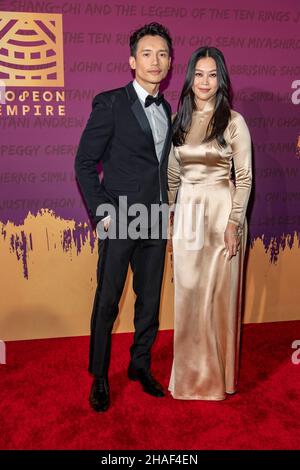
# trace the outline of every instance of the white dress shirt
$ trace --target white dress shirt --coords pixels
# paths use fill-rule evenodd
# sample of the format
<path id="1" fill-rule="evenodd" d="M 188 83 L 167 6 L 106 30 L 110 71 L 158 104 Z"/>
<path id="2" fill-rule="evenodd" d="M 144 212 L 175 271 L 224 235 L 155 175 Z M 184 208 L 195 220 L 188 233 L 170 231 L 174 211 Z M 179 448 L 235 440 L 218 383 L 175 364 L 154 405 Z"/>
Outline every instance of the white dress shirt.
<path id="1" fill-rule="evenodd" d="M 153 103 L 145 109 L 145 103 L 146 97 L 150 94 L 134 79 L 133 85 L 140 101 L 147 117 L 151 128 L 155 146 L 156 154 L 159 161 L 160 161 L 168 129 L 168 120 L 162 104 L 158 106 L 154 103 Z M 158 94 L 156 92 L 155 98 Z"/>

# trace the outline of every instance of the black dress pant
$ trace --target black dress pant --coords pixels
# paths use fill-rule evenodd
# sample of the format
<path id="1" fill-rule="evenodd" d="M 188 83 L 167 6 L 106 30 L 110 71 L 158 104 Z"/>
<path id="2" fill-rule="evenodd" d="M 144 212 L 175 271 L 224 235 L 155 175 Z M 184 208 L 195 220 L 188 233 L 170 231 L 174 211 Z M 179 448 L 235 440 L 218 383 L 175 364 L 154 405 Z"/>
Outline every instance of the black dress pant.
<path id="1" fill-rule="evenodd" d="M 97 274 L 97 286 L 91 320 L 90 354 L 89 371 L 94 375 L 107 376 L 109 367 L 111 343 L 111 334 L 114 322 L 117 317 L 119 309 L 118 305 L 122 294 L 127 275 L 128 268 L 130 263 L 133 273 L 133 288 L 136 295 L 134 318 L 135 333 L 133 343 L 130 349 L 132 367 L 150 369 L 150 352 L 158 330 L 159 322 L 159 312 L 161 289 L 164 267 L 166 244 L 166 239 L 107 239 L 98 241 L 99 254 Z"/>

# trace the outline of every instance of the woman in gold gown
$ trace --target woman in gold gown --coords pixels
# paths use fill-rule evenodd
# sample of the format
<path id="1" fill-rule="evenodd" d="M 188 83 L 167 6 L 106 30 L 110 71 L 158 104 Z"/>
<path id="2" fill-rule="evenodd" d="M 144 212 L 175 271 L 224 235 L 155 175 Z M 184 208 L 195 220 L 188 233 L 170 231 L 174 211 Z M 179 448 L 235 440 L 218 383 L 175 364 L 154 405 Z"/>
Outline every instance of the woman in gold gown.
<path id="1" fill-rule="evenodd" d="M 175 291 L 174 357 L 169 388 L 175 399 L 222 400 L 236 391 L 239 351 L 241 314 L 241 296 L 243 263 L 247 228 L 245 215 L 251 187 L 251 140 L 247 126 L 242 116 L 230 108 L 230 82 L 223 54 L 216 48 L 204 47 L 195 51 L 189 61 L 178 112 L 174 120 L 174 144 L 170 154 L 168 173 L 170 202 L 175 202 L 173 230 L 174 285 Z"/>

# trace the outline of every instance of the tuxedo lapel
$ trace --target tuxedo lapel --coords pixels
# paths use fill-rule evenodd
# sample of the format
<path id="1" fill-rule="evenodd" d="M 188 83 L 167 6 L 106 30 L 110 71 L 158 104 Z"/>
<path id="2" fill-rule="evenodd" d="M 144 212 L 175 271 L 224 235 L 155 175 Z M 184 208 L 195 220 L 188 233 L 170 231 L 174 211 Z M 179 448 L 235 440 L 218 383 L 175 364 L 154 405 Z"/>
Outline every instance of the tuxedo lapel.
<path id="1" fill-rule="evenodd" d="M 169 154 L 169 145 L 171 138 L 172 133 L 172 129 L 171 112 L 169 107 L 163 100 L 163 103 L 162 104 L 168 120 L 168 129 L 164 145 L 161 158 L 160 163 L 161 164 L 167 154 Z"/>
<path id="2" fill-rule="evenodd" d="M 145 133 L 153 147 L 155 148 L 152 132 L 150 125 L 145 112 L 142 107 L 142 106 L 131 81 L 125 88 L 131 105 L 131 109 L 137 120 L 143 132 Z"/>
<path id="3" fill-rule="evenodd" d="M 142 130 L 146 135 L 156 154 L 154 141 L 151 128 L 148 119 L 140 101 L 131 81 L 125 88 L 127 93 L 128 98 L 130 102 L 131 109 L 137 120 Z M 163 100 L 162 105 L 166 114 L 168 122 L 168 129 L 160 161 L 160 165 L 165 157 L 169 152 L 169 146 L 171 138 L 172 130 L 171 113 L 169 105 Z"/>
<path id="4" fill-rule="evenodd" d="M 168 129 L 170 130 L 172 122 L 171 124 L 171 113 L 169 105 L 164 101 L 163 100 L 162 105 L 163 107 L 167 117 L 168 121 Z"/>

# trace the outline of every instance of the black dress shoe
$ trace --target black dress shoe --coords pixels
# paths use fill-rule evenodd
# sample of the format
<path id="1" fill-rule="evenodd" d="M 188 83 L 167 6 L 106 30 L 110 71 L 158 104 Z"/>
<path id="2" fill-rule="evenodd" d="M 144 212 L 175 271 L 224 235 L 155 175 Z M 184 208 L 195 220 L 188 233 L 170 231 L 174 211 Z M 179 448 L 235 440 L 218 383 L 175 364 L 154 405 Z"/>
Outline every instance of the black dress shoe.
<path id="1" fill-rule="evenodd" d="M 165 395 L 163 388 L 159 382 L 155 380 L 150 371 L 145 369 L 135 369 L 129 364 L 128 371 L 128 378 L 133 381 L 139 381 L 142 386 L 144 391 L 149 394 L 156 397 L 164 397 Z"/>
<path id="2" fill-rule="evenodd" d="M 110 402 L 109 397 L 109 387 L 107 379 L 103 378 L 95 377 L 94 381 L 92 385 L 90 394 L 89 399 L 90 404 L 93 409 L 98 412 L 103 412 L 107 410 L 109 406 Z"/>

